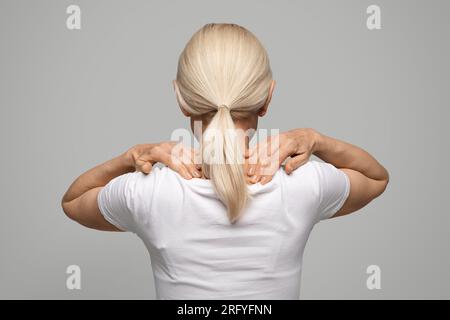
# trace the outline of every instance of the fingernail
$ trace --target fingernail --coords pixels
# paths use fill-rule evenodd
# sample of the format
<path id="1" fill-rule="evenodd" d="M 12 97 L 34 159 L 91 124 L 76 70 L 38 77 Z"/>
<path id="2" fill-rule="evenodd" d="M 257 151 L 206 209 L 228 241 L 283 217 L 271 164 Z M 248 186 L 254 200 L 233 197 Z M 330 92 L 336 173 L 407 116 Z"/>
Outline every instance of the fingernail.
<path id="1" fill-rule="evenodd" d="M 195 171 L 194 170 L 194 175 L 197 179 L 198 178 L 201 176 L 199 172 Z"/>
<path id="2" fill-rule="evenodd" d="M 248 174 L 251 175 L 253 175 L 255 171 L 255 168 L 254 167 L 250 167 L 249 170 Z"/>

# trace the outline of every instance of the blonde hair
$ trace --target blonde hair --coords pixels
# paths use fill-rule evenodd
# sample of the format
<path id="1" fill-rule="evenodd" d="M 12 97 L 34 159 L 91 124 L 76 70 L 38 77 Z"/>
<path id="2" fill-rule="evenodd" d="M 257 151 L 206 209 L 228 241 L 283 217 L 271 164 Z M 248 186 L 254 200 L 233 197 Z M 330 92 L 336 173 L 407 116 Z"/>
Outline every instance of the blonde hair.
<path id="1" fill-rule="evenodd" d="M 185 108 L 191 115 L 200 115 L 211 112 L 215 113 L 201 139 L 202 153 L 202 167 L 206 176 L 210 178 L 217 194 L 221 200 L 227 207 L 229 220 L 233 223 L 238 219 L 248 200 L 249 194 L 242 164 L 243 156 L 235 129 L 233 118 L 256 112 L 266 104 L 272 79 L 272 74 L 268 57 L 266 50 L 255 36 L 244 28 L 235 24 L 207 24 L 194 34 L 179 57 L 177 80 L 180 94 L 186 103 Z"/>

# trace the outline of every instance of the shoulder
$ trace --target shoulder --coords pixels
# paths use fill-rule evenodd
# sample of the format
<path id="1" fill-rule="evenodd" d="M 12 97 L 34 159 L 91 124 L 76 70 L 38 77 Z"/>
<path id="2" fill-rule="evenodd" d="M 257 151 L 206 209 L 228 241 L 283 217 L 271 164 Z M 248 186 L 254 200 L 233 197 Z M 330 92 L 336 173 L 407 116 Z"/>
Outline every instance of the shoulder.
<path id="1" fill-rule="evenodd" d="M 318 183 L 322 176 L 327 173 L 331 171 L 335 171 L 338 169 L 331 164 L 326 162 L 314 160 L 310 160 L 305 164 L 300 167 L 294 171 L 289 175 L 285 174 L 288 178 L 293 181 L 298 180 Z"/>
<path id="2" fill-rule="evenodd" d="M 154 184 L 160 178 L 168 173 L 167 167 L 159 168 L 161 167 L 153 167 L 150 173 L 147 174 L 137 171 L 127 173 L 114 179 L 119 179 L 130 187 L 138 185 L 141 186 L 146 186 Z"/>
<path id="3" fill-rule="evenodd" d="M 295 176 L 309 174 L 315 171 L 315 166 L 316 168 L 317 161 L 313 160 L 310 160 L 292 172 L 292 174 L 288 176 Z"/>
<path id="4" fill-rule="evenodd" d="M 144 198 L 148 199 L 148 195 L 153 193 L 154 190 L 161 175 L 161 168 L 154 167 L 149 174 L 145 174 L 137 171 L 124 174 L 113 179 L 107 184 L 106 189 L 109 189 L 119 196 L 121 195 L 125 198 L 128 205 L 134 207 L 136 201 L 140 201 Z"/>
<path id="5" fill-rule="evenodd" d="M 285 180 L 292 183 L 301 182 L 305 183 L 306 182 L 313 182 L 317 177 L 317 172 L 319 165 L 320 167 L 319 161 L 311 160 L 306 163 L 295 170 L 291 174 L 287 174 L 283 168 L 280 168 L 279 173 L 283 178 Z"/>
<path id="6" fill-rule="evenodd" d="M 154 166 L 149 174 L 145 174 L 141 172 L 135 172 L 127 173 L 125 176 L 128 192 L 132 195 L 135 200 L 144 201 L 144 199 L 148 200 L 151 194 L 153 199 L 155 194 L 164 194 L 168 192 L 170 194 L 178 190 L 178 187 L 182 184 L 181 180 L 183 179 L 178 173 L 165 166 L 162 167 Z"/>
<path id="7" fill-rule="evenodd" d="M 285 186 L 286 192 L 293 196 L 297 195 L 300 191 L 313 197 L 321 197 L 321 190 L 324 184 L 329 182 L 334 176 L 338 176 L 340 174 L 339 170 L 330 163 L 315 160 L 311 160 L 294 171 L 289 175 L 283 170 L 279 173 L 281 176 Z"/>
<path id="8" fill-rule="evenodd" d="M 288 175 L 282 167 L 278 173 L 283 183 L 284 188 L 288 195 L 293 196 L 298 196 L 299 194 L 308 195 L 312 197 L 317 197 L 319 193 L 318 178 L 317 170 L 318 162 L 313 160 L 311 160 L 306 163 L 298 168 Z"/>

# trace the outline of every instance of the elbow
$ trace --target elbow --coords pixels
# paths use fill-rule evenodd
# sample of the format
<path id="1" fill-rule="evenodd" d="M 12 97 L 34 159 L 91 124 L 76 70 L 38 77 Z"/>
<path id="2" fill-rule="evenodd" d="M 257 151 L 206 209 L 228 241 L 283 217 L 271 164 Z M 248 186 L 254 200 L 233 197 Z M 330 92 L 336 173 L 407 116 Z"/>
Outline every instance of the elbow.
<path id="1" fill-rule="evenodd" d="M 389 183 L 389 174 L 385 169 L 385 171 L 382 176 L 375 180 L 374 178 L 372 181 L 372 185 L 373 187 L 371 192 L 368 193 L 372 194 L 370 196 L 370 201 L 371 201 L 383 194 L 387 188 L 387 187 Z"/>
<path id="2" fill-rule="evenodd" d="M 63 199 L 63 201 L 61 201 L 61 207 L 64 213 L 68 218 L 72 219 L 72 216 L 68 207 L 67 202 L 66 203 Z"/>
<path id="3" fill-rule="evenodd" d="M 387 188 L 387 187 L 389 183 L 389 178 L 387 179 L 383 182 L 382 189 L 380 193 L 380 194 L 384 193 Z"/>
<path id="4" fill-rule="evenodd" d="M 385 192 L 389 183 L 390 175 L 389 177 L 389 173 L 386 169 L 385 171 L 385 178 L 381 180 L 380 181 L 380 188 L 378 196 Z"/>
<path id="5" fill-rule="evenodd" d="M 385 169 L 386 177 L 385 175 L 384 186 L 383 193 L 387 187 L 389 183 L 390 176 L 389 172 Z"/>
<path id="6" fill-rule="evenodd" d="M 65 201 L 64 197 L 61 202 L 61 206 L 64 213 L 69 219 L 76 221 L 76 217 L 74 213 L 74 211 L 71 206 L 69 201 Z"/>

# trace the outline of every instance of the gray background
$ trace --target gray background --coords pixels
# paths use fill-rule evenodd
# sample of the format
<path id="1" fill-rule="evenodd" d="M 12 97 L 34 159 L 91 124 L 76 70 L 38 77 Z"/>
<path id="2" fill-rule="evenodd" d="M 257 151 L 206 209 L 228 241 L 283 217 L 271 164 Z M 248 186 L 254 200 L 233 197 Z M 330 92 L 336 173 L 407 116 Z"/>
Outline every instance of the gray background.
<path id="1" fill-rule="evenodd" d="M 308 127 L 361 146 L 376 156 L 390 170 L 391 180 L 387 193 L 356 214 L 320 223 L 313 231 L 305 253 L 301 298 L 379 299 L 384 298 L 450 298 L 449 215 L 447 204 L 450 178 L 448 140 L 450 130 L 446 125 L 449 115 L 450 1 L 115 1 L 0 1 L 0 145 L 1 149 L 0 182 L 0 298 L 55 298 L 68 299 L 91 298 L 154 298 L 154 287 L 148 255 L 141 241 L 131 234 L 106 233 L 83 228 L 65 217 L 60 207 L 60 199 L 73 179 L 86 170 L 124 151 L 135 144 L 168 140 L 173 129 L 189 126 L 175 102 L 171 81 L 175 76 L 178 55 L 193 32 L 207 22 L 232 22 L 241 24 L 254 32 L 267 47 L 277 85 L 270 111 L 259 127 L 286 129 Z M 71 4 L 80 5 L 82 12 L 82 30 L 72 32 L 66 28 L 66 7 Z M 66 266 L 78 264 L 82 270 L 82 290 L 66 290 Z M 366 7 L 375 3 L 381 7 L 382 30 L 370 31 L 366 28 Z M 372 264 L 380 265 L 382 271 L 381 290 L 367 290 L 365 269 Z"/>

